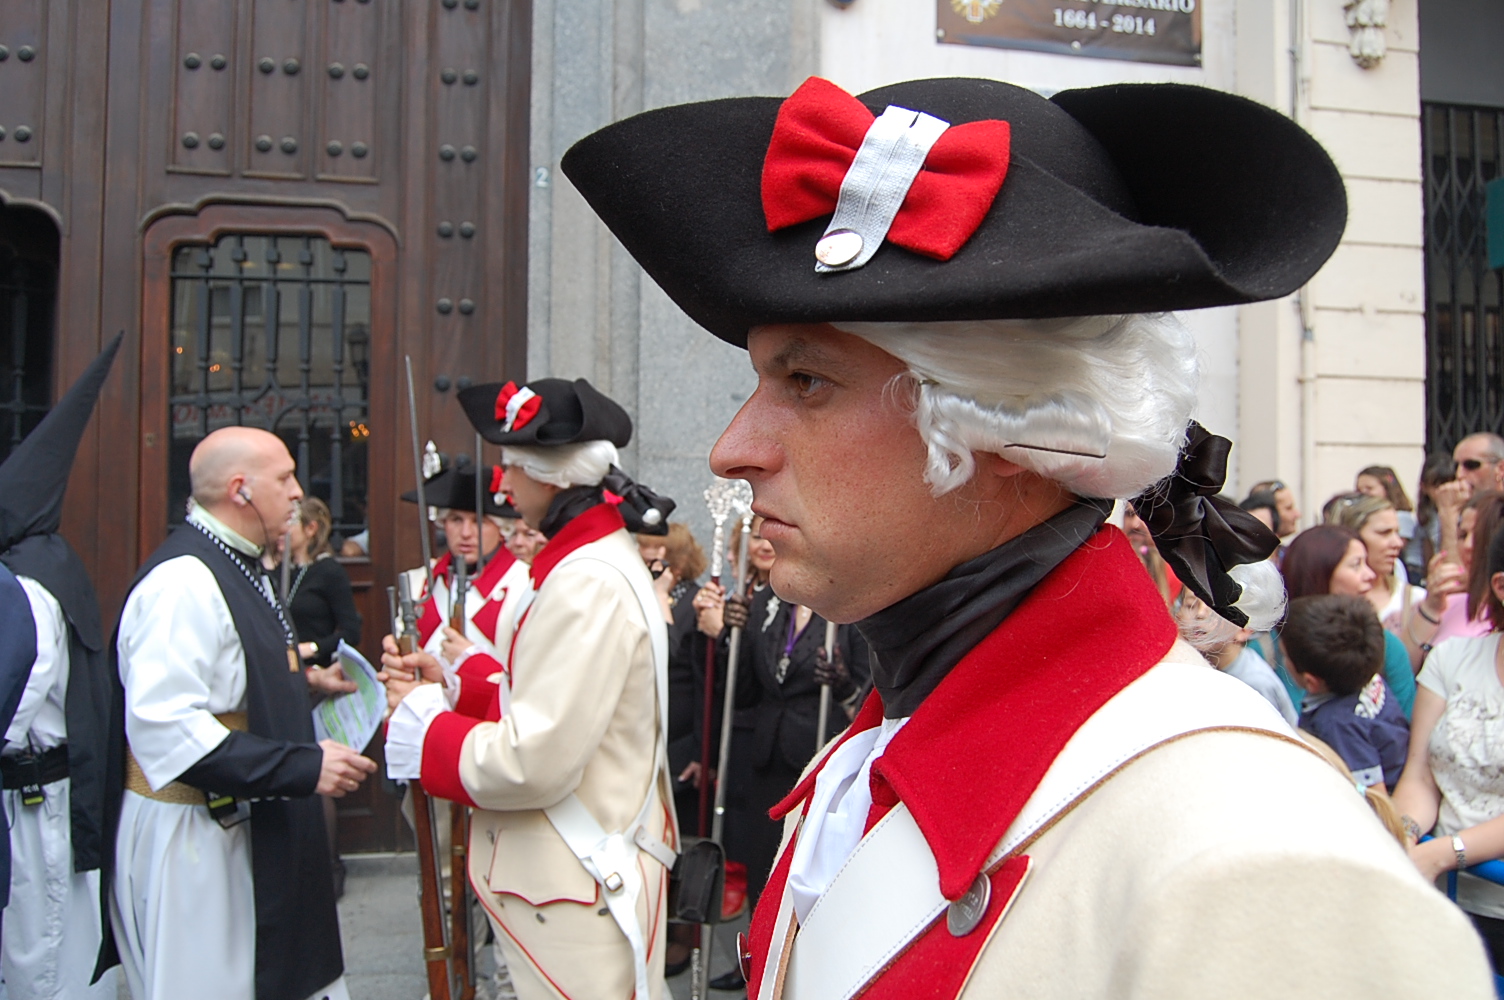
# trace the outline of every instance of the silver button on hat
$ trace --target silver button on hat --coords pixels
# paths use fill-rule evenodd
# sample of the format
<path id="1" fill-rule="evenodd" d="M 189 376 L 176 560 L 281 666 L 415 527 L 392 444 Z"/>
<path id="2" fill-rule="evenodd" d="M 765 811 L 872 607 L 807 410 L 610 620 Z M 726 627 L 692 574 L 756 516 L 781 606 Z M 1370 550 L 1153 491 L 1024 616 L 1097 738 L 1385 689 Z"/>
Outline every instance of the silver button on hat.
<path id="1" fill-rule="evenodd" d="M 864 242 L 862 236 L 851 230 L 837 230 L 823 236 L 817 244 L 815 250 L 817 260 L 828 267 L 840 267 L 855 259 L 861 253 Z"/>

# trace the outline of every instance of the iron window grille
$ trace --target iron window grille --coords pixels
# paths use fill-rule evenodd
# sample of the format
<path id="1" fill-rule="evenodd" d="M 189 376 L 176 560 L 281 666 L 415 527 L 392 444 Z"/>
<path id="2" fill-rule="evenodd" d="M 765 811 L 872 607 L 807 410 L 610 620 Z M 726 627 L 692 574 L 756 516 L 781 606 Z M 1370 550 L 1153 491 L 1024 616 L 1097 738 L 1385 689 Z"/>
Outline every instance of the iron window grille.
<path id="1" fill-rule="evenodd" d="M 0 373 L 0 461 L 4 460 L 50 409 L 53 371 L 53 333 L 57 272 L 55 264 L 23 255 L 6 238 L 4 222 L 19 221 L 13 212 L 5 212 L 0 223 Z"/>
<path id="2" fill-rule="evenodd" d="M 1489 268 L 1485 214 L 1485 184 L 1499 176 L 1504 153 L 1504 109 L 1428 104 L 1423 105 L 1423 141 L 1425 201 L 1427 448 L 1449 453 L 1459 439 L 1478 431 L 1504 432 L 1504 404 L 1501 365 L 1504 361 L 1504 335 L 1500 326 L 1500 310 L 1504 297 L 1504 270 Z"/>
<path id="3" fill-rule="evenodd" d="M 189 494 L 188 462 L 193 448 L 214 429 L 236 425 L 260 427 L 280 436 L 296 460 L 298 479 L 306 494 L 324 499 L 332 510 L 334 534 L 345 540 L 366 530 L 366 505 L 369 482 L 368 415 L 371 260 L 366 252 L 336 247 L 317 236 L 274 236 L 245 233 L 225 235 L 212 245 L 183 245 L 174 250 L 171 273 L 172 287 L 169 520 L 182 523 Z"/>

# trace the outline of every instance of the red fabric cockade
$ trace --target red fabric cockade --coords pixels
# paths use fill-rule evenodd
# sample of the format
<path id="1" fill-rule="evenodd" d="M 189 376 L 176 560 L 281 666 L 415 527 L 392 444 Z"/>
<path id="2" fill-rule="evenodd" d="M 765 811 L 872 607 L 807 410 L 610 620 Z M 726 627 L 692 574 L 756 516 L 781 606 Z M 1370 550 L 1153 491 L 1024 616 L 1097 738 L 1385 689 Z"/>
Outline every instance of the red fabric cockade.
<path id="1" fill-rule="evenodd" d="M 876 117 L 860 101 L 830 82 L 813 76 L 782 104 L 762 172 L 762 204 L 770 232 L 834 213 L 843 180 Z M 889 230 L 886 239 L 913 252 L 948 261 L 975 232 L 991 206 L 1006 176 L 1010 154 L 1010 124 L 1004 121 L 984 120 L 950 126 L 935 142 Z"/>

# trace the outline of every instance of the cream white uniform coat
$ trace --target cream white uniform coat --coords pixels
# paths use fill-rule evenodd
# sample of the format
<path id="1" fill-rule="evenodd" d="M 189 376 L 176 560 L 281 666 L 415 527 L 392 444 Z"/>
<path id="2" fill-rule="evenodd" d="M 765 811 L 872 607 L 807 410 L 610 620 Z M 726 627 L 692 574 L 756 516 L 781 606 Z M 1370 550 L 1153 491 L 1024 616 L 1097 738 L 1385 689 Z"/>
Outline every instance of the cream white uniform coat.
<path id="1" fill-rule="evenodd" d="M 531 588 L 527 566 L 501 547 L 478 578 L 471 580 L 466 590 L 465 611 L 465 636 L 504 666 L 508 654 L 518 604 Z M 435 562 L 433 609 L 440 624 L 448 625 L 452 600 L 449 573 L 451 557 L 442 557 Z M 426 608 L 420 615 L 419 625 L 422 650 L 438 657 L 443 644 L 443 628 L 433 621 L 423 621 L 427 614 Z M 426 576 L 420 567 L 405 571 L 412 595 L 425 595 Z M 505 566 L 504 570 L 497 575 L 492 566 Z M 488 611 L 487 605 L 495 605 L 494 614 Z"/>
<path id="2" fill-rule="evenodd" d="M 860 991 L 865 1000 L 917 995 L 939 998 L 1240 998 L 1486 998 L 1494 994 L 1481 944 L 1462 913 L 1422 878 L 1349 781 L 1297 739 L 1255 691 L 1205 665 L 1181 643 L 1160 654 L 1174 632 L 1134 556 L 1115 529 L 1107 529 L 1068 558 L 931 693 L 874 760 L 868 787 L 896 792 L 868 833 L 847 849 L 849 869 L 880 827 L 904 812 L 923 830 L 901 866 L 929 865 L 906 898 L 930 893 L 941 903 L 938 919 L 921 918 L 891 960 L 860 966 L 851 991 L 811 990 L 849 956 L 816 935 L 816 910 L 801 928 L 786 919 L 800 855 L 801 802 L 820 801 L 820 772 L 834 752 L 817 760 L 786 804 L 785 850 L 753 921 L 753 996 L 761 1000 L 839 1000 Z M 865 942 L 874 935 L 863 915 L 891 907 L 899 862 L 855 888 L 866 907 L 845 905 L 847 940 Z M 951 934 L 945 900 L 959 899 L 977 872 L 989 872 L 992 898 L 975 930 Z M 1115 724 L 1096 725 L 1121 699 L 1176 670 L 1182 677 Z M 1016 809 L 993 810 L 1018 784 L 1007 773 L 1012 761 L 1033 755 L 1045 765 Z M 1106 770 L 1068 769 L 1077 737 L 1090 732 Z M 1172 737 L 1139 743 L 1134 720 L 1152 710 Z M 1114 676 L 1099 707 L 1073 716 L 1101 678 Z M 881 722 L 881 704 L 873 700 L 851 727 L 868 732 Z M 838 896 L 833 881 L 816 905 L 833 908 Z"/>
<path id="3" fill-rule="evenodd" d="M 605 908 L 598 887 L 543 812 L 573 793 L 606 832 L 624 831 L 634 822 L 649 794 L 659 798 L 647 815 L 647 835 L 673 843 L 668 800 L 661 788 L 659 715 L 650 629 L 664 627 L 660 618 L 647 619 L 629 580 L 648 576 L 635 543 L 612 508 L 603 504 L 579 516 L 552 540 L 533 563 L 533 576 L 542 580 L 518 627 L 511 664 L 509 709 L 494 723 L 447 711 L 436 684 L 419 687 L 398 708 L 388 732 L 389 760 L 403 758 L 404 733 L 422 732 L 422 778 L 430 793 L 474 804 L 469 856 L 471 881 L 495 926 L 519 997 L 524 999 L 630 997 L 634 988 L 633 955 L 624 935 Z M 643 851 L 636 858 L 644 885 L 637 912 L 648 945 L 650 994 L 662 997 L 667 872 L 657 860 Z"/>

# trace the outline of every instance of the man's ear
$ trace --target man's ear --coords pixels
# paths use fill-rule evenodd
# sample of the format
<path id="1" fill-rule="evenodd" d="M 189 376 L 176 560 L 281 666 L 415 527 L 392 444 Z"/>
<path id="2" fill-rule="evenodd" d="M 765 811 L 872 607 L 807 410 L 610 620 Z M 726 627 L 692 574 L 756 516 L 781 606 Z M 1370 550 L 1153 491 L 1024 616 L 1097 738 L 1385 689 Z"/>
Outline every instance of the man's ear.
<path id="1" fill-rule="evenodd" d="M 1504 572 L 1500 572 L 1492 575 L 1490 579 L 1490 586 L 1496 598 L 1502 603 L 1504 603 Z"/>
<path id="2" fill-rule="evenodd" d="M 974 451 L 973 456 L 979 470 L 1003 478 L 1011 477 L 1027 471 L 1023 466 L 1011 461 L 996 453 L 981 451 Z"/>

